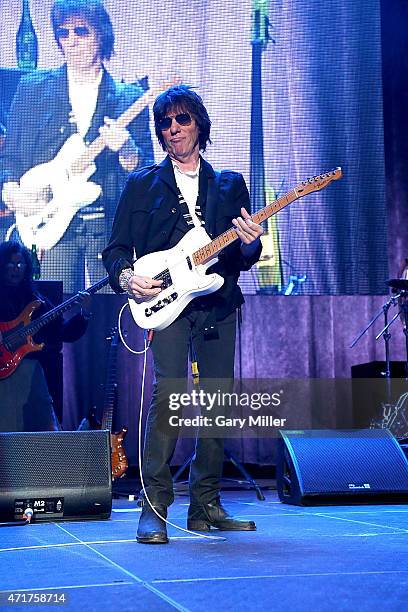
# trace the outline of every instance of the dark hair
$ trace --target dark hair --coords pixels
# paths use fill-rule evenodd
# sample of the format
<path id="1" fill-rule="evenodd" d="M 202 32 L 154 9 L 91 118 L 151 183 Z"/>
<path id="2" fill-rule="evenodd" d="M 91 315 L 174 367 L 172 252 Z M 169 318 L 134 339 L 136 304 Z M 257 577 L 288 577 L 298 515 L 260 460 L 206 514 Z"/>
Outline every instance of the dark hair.
<path id="1" fill-rule="evenodd" d="M 199 132 L 199 150 L 205 151 L 207 144 L 211 142 L 210 136 L 211 122 L 201 97 L 195 92 L 191 86 L 185 85 L 177 85 L 169 88 L 157 97 L 153 106 L 153 111 L 156 135 L 163 149 L 166 150 L 165 143 L 162 132 L 159 127 L 159 123 L 167 114 L 170 110 L 180 110 L 188 112 L 193 116 L 197 124 Z"/>
<path id="2" fill-rule="evenodd" d="M 95 28 L 99 38 L 99 48 L 101 60 L 110 59 L 114 51 L 114 35 L 111 20 L 101 0 L 55 0 L 51 12 L 51 20 L 55 38 L 59 47 L 61 46 L 57 36 L 57 31 L 69 17 L 76 16 L 83 18 L 88 24 Z"/>
<path id="3" fill-rule="evenodd" d="M 12 240 L 0 243 L 0 285 L 4 285 L 5 279 L 6 266 L 10 261 L 12 255 L 19 253 L 23 256 L 24 261 L 26 265 L 24 277 L 22 284 L 28 289 L 32 289 L 32 275 L 33 271 L 32 264 L 31 253 L 22 243 Z"/>

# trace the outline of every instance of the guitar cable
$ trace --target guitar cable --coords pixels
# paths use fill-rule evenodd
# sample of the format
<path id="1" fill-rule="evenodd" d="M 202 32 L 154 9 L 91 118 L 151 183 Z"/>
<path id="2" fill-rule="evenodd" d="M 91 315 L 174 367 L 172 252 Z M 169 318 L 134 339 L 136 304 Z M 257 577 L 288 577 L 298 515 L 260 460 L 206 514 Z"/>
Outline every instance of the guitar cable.
<path id="1" fill-rule="evenodd" d="M 127 350 L 131 353 L 136 355 L 140 355 L 144 354 L 145 355 L 150 345 L 153 338 L 153 330 L 144 330 L 144 340 L 145 348 L 141 351 L 137 351 L 131 348 L 126 342 L 122 333 L 121 325 L 122 315 L 126 307 L 129 307 L 129 302 L 124 303 L 119 312 L 118 319 L 118 330 L 121 341 Z"/>
<path id="2" fill-rule="evenodd" d="M 211 535 L 207 535 L 186 529 L 170 521 L 159 513 L 154 506 L 148 496 L 146 489 L 142 471 L 142 424 L 144 397 L 145 384 L 147 364 L 147 352 L 150 347 L 151 342 L 153 338 L 153 329 L 144 334 L 144 350 L 140 351 L 135 351 L 128 346 L 123 337 L 121 329 L 121 320 L 122 314 L 128 303 L 127 301 L 122 307 L 118 316 L 118 329 L 120 338 L 127 350 L 136 355 L 144 355 L 143 360 L 140 403 L 138 430 L 138 461 L 139 473 L 142 489 L 145 499 L 150 507 L 157 517 L 163 521 L 168 525 L 178 530 L 204 539 L 213 540 L 225 541 L 226 537 Z"/>

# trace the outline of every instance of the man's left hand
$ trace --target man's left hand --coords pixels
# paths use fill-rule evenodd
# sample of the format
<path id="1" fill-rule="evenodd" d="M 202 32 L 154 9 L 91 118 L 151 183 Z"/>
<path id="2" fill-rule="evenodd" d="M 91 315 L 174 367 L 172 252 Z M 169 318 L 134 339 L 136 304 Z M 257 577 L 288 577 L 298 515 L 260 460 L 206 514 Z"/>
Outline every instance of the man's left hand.
<path id="1" fill-rule="evenodd" d="M 241 251 L 244 255 L 248 255 L 254 252 L 258 245 L 259 240 L 264 231 L 262 226 L 252 221 L 251 217 L 245 208 L 241 208 L 242 217 L 238 217 L 232 221 L 236 231 L 241 241 Z"/>
<path id="2" fill-rule="evenodd" d="M 128 131 L 124 128 L 119 127 L 116 120 L 108 117 L 104 117 L 104 125 L 99 128 L 99 131 L 107 147 L 113 151 L 118 152 L 129 139 L 130 135 Z"/>

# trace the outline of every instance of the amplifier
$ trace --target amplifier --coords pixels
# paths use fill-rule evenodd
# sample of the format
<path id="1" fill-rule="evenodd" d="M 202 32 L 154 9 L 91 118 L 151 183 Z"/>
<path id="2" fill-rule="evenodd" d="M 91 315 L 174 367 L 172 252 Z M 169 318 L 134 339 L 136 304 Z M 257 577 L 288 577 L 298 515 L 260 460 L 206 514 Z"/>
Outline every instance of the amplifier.
<path id="1" fill-rule="evenodd" d="M 108 431 L 59 431 L 57 432 L 32 432 L 0 433 L 0 520 L 8 521 L 21 519 L 26 508 L 30 507 L 34 510 L 33 518 L 37 521 L 54 521 L 80 519 L 106 519 L 110 517 L 112 504 L 112 493 L 110 435 Z"/>

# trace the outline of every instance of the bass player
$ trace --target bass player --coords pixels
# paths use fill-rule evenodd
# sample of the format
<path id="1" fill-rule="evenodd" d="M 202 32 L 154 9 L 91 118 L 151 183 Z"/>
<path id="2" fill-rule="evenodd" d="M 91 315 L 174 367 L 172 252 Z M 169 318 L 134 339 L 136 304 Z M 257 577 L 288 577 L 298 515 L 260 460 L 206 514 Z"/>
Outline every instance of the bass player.
<path id="1" fill-rule="evenodd" d="M 65 322 L 60 316 L 34 336 L 36 342 L 45 344 L 43 350 L 31 353 L 24 357 L 15 370 L 7 377 L 0 379 L 0 431 L 41 431 L 56 430 L 60 427 L 54 412 L 53 405 L 44 373 L 55 358 L 57 353 L 61 350 L 62 342 L 73 342 L 80 338 L 85 332 L 88 326 L 90 298 L 87 294 L 81 298 L 81 312 Z M 32 283 L 32 263 L 30 251 L 18 242 L 8 241 L 0 244 L 0 321 L 4 323 L 18 318 L 26 306 L 35 300 L 39 300 L 43 303 L 34 314 L 35 319 L 52 309 L 50 302 L 35 290 Z M 3 339 L 0 331 L 0 355 L 3 356 Z"/>

